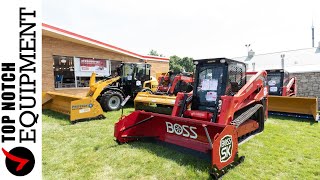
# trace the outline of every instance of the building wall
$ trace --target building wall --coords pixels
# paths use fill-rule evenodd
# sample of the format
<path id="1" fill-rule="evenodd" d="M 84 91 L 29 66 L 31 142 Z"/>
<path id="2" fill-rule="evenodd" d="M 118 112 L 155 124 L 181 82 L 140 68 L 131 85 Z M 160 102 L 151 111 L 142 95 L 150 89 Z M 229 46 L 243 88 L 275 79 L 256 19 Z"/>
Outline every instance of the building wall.
<path id="1" fill-rule="evenodd" d="M 151 76 L 156 77 L 156 73 L 163 72 L 168 72 L 169 70 L 169 62 L 153 61 L 147 61 L 147 63 L 151 65 Z"/>
<path id="2" fill-rule="evenodd" d="M 320 72 L 307 72 L 305 73 L 291 73 L 291 76 L 297 78 L 297 96 L 308 97 L 318 97 L 318 106 L 320 111 L 320 99 L 319 101 L 320 93 Z"/>
<path id="3" fill-rule="evenodd" d="M 113 52 L 91 47 L 59 39 L 47 36 L 43 36 L 42 43 L 43 48 L 42 49 L 42 91 L 55 91 L 54 85 L 53 64 L 53 55 L 71 56 L 80 57 L 86 57 L 91 58 L 104 59 L 117 60 L 125 62 L 139 62 L 140 59 L 125 55 Z M 154 76 L 156 72 L 161 71 L 168 71 L 169 67 L 169 62 L 148 61 L 152 66 L 152 70 L 151 75 Z M 87 88 L 81 89 L 75 91 L 80 94 L 85 94 Z M 70 90 L 65 90 L 65 92 L 70 92 Z"/>

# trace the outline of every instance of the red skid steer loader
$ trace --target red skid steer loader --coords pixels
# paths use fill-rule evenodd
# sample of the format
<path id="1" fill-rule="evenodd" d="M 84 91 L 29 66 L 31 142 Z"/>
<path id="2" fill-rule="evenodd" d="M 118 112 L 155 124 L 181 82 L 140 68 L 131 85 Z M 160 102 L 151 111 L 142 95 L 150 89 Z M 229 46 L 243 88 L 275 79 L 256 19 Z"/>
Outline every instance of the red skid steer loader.
<path id="1" fill-rule="evenodd" d="M 230 169 L 241 163 L 245 158 L 238 155 L 238 143 L 245 138 L 256 133 L 263 131 L 265 118 L 267 114 L 267 96 L 268 90 L 265 86 L 265 80 L 267 75 L 266 71 L 262 71 L 255 74 L 247 83 L 246 72 L 246 67 L 244 63 L 224 58 L 195 60 L 196 69 L 193 93 L 178 93 L 173 110 L 171 115 L 167 115 L 137 110 L 127 116 L 121 117 L 119 121 L 115 125 L 114 135 L 118 143 L 125 143 L 142 139 L 154 139 L 162 142 L 167 143 L 206 155 L 211 161 L 211 176 L 216 179 L 222 176 Z M 187 107 L 191 104 L 191 110 Z"/>
<path id="2" fill-rule="evenodd" d="M 167 73 L 161 73 L 158 78 L 159 85 L 155 92 L 147 91 L 143 92 L 139 92 L 134 101 L 135 110 L 142 110 L 151 112 L 155 112 L 163 114 L 168 114 L 169 116 L 172 112 L 175 103 L 177 92 L 191 92 L 193 89 L 193 74 L 189 73 L 174 74 L 170 72 Z"/>
<path id="3" fill-rule="evenodd" d="M 267 83 L 269 87 L 268 105 L 269 114 L 276 115 L 293 117 L 305 119 L 314 119 L 315 121 L 319 121 L 318 108 L 318 99 L 315 97 L 297 97 L 297 81 L 295 77 L 290 77 L 288 72 L 282 69 L 275 69 L 273 70 L 266 70 L 268 75 L 267 76 Z"/>

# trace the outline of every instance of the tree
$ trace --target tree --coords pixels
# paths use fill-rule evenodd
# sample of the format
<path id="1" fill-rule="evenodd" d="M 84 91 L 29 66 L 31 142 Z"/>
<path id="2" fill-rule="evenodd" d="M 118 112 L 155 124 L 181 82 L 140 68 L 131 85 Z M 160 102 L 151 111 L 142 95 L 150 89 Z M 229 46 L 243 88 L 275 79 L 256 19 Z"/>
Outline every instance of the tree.
<path id="1" fill-rule="evenodd" d="M 193 58 L 187 57 L 180 58 L 179 56 L 174 55 L 170 57 L 169 66 L 170 70 L 171 70 L 175 73 L 188 72 L 192 72 L 194 71 Z"/>
<path id="2" fill-rule="evenodd" d="M 149 55 L 156 56 L 163 57 L 163 55 L 158 53 L 157 51 L 152 49 L 153 50 L 149 50 L 151 51 L 147 54 Z"/>
<path id="3" fill-rule="evenodd" d="M 171 56 L 169 62 L 169 69 L 175 73 L 175 74 L 179 73 L 183 71 L 183 67 L 178 63 L 181 61 L 181 58 L 175 55 L 173 56 Z"/>
<path id="4" fill-rule="evenodd" d="M 184 57 L 183 59 L 182 57 L 181 63 L 183 67 L 186 72 L 193 72 L 194 70 L 193 58 L 188 57 Z"/>

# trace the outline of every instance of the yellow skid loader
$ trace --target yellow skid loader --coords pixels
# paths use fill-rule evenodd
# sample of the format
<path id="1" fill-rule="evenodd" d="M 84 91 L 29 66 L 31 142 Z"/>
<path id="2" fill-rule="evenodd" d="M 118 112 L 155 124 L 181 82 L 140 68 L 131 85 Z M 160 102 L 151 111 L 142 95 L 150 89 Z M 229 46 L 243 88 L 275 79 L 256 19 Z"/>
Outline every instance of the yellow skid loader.
<path id="1" fill-rule="evenodd" d="M 92 73 L 89 84 L 90 88 L 88 93 L 87 93 L 86 97 L 77 96 L 63 93 L 53 92 L 49 92 L 43 93 L 42 97 L 43 101 L 42 103 L 43 109 L 48 109 L 65 114 L 70 116 L 70 120 L 73 124 L 77 120 L 85 119 L 98 118 L 98 119 L 105 118 L 103 115 L 103 111 L 97 99 L 100 95 L 104 88 L 119 80 L 120 78 L 119 76 L 114 78 L 101 80 L 102 81 L 95 82 L 96 74 Z"/>
<path id="2" fill-rule="evenodd" d="M 103 118 L 103 111 L 108 111 L 119 110 L 123 101 L 126 96 L 130 96 L 132 100 L 133 100 L 137 93 L 143 89 L 151 92 L 156 90 L 158 84 L 157 80 L 150 76 L 151 68 L 151 64 L 141 63 L 121 63 L 117 70 L 118 77 L 101 80 L 96 83 L 96 73 L 91 74 L 89 85 L 89 90 L 86 97 L 76 96 L 73 95 L 55 92 L 49 92 L 43 93 L 43 102 L 42 104 L 44 109 L 50 109 L 54 111 L 69 115 L 71 122 L 76 122 L 76 120 L 95 118 Z"/>
<path id="3" fill-rule="evenodd" d="M 272 114 L 284 116 L 291 116 L 300 118 L 304 118 L 313 119 L 319 122 L 318 107 L 318 101 L 316 97 L 296 97 L 297 88 L 296 79 L 295 77 L 289 79 L 289 73 L 280 68 L 275 70 L 267 70 L 267 83 L 269 87 L 268 106 L 269 110 L 269 114 Z"/>

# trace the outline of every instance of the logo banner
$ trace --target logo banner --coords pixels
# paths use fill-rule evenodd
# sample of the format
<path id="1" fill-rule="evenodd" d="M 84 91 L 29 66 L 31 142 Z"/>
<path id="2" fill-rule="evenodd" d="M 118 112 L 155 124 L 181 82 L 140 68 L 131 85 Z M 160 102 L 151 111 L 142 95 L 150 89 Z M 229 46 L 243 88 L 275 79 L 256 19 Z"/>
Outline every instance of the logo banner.
<path id="1" fill-rule="evenodd" d="M 0 125 L 0 135 L 1 139 L 0 152 L 0 179 L 42 179 L 41 131 L 42 127 L 41 118 L 41 79 L 38 78 L 42 76 L 42 62 L 41 39 L 42 35 L 41 24 L 41 0 L 5 0 L 1 1 L 0 12 L 0 19 L 2 26 L 0 36 L 1 41 L 0 46 L 1 51 L 0 56 L 0 69 L 1 103 L 0 114 L 1 118 Z"/>
<path id="2" fill-rule="evenodd" d="M 100 71 L 108 71 L 106 60 L 98 59 L 92 59 L 84 58 L 80 58 L 80 70 L 83 71 L 99 72 Z"/>

